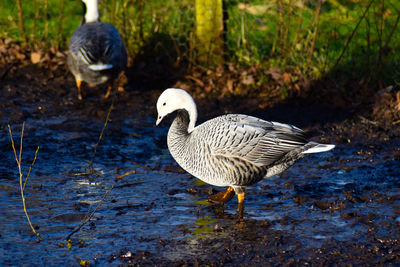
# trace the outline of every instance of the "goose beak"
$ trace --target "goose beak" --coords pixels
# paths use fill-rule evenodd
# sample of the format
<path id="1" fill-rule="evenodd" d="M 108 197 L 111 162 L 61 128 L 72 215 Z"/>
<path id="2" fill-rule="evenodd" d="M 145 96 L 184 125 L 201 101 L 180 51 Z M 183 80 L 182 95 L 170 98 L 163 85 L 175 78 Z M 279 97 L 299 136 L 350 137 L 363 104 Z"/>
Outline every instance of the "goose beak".
<path id="1" fill-rule="evenodd" d="M 162 121 L 163 117 L 162 116 L 158 116 L 156 123 L 156 126 Z"/>

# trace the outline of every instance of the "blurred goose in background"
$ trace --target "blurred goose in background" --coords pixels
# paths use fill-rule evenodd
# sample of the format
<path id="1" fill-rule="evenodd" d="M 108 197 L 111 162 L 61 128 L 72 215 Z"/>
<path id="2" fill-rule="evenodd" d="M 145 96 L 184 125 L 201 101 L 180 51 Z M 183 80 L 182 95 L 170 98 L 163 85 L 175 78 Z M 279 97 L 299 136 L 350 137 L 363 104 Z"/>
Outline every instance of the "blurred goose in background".
<path id="1" fill-rule="evenodd" d="M 83 4 L 84 17 L 79 28 L 75 30 L 69 42 L 68 65 L 70 70 L 75 77 L 76 83 L 78 90 L 78 99 L 82 99 L 81 87 L 82 81 L 95 85 L 101 84 L 107 82 L 108 84 L 108 90 L 104 97 L 106 100 L 109 96 L 113 85 L 113 81 L 117 78 L 121 71 L 125 69 L 127 64 L 127 52 L 119 33 L 115 27 L 110 24 L 99 21 L 98 0 L 82 0 Z"/>
<path id="2" fill-rule="evenodd" d="M 321 144 L 311 141 L 307 141 L 304 132 L 300 129 L 292 125 L 275 122 L 265 121 L 258 118 L 245 115 L 231 114 L 217 117 L 195 127 L 197 116 L 196 104 L 193 99 L 185 90 L 171 88 L 165 90 L 159 97 L 156 105 L 158 114 L 157 125 L 170 113 L 177 112 L 168 133 L 167 142 L 170 153 L 180 166 L 189 173 L 209 184 L 217 186 L 229 187 L 208 199 L 213 202 L 224 203 L 230 200 L 236 193 L 238 197 L 238 215 L 242 219 L 244 205 L 245 189 L 263 179 L 280 173 L 308 154 L 328 151 L 336 147 L 331 144 Z"/>

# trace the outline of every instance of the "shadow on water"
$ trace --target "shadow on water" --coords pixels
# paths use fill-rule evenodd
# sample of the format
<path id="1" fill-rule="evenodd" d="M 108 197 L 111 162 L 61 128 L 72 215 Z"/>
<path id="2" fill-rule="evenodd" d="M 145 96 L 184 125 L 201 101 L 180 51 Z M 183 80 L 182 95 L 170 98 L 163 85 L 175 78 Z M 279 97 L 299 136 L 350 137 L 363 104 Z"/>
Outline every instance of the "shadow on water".
<path id="1" fill-rule="evenodd" d="M 93 96 L 80 103 L 73 99 L 74 94 L 65 92 L 60 100 L 52 99 L 50 90 L 66 90 L 53 85 L 46 87 L 38 86 L 40 97 L 33 91 L 38 88 L 29 88 L 19 96 L 17 91 L 23 87 L 11 84 L 4 87 L 10 103 L 1 111 L 11 113 L 1 119 L 0 151 L 3 160 L 0 169 L 0 264 L 54 265 L 86 260 L 99 265 L 140 264 L 181 264 L 212 263 L 219 264 L 248 262 L 263 263 L 266 259 L 278 263 L 290 263 L 290 259 L 307 260 L 351 253 L 353 248 L 362 254 L 364 249 L 374 246 L 382 250 L 380 256 L 390 256 L 388 246 L 395 252 L 400 251 L 398 237 L 400 221 L 400 196 L 398 192 L 400 172 L 399 147 L 394 139 L 372 145 L 357 141 L 337 143 L 337 148 L 331 152 L 309 156 L 282 174 L 263 181 L 248 189 L 245 208 L 245 221 L 239 224 L 235 217 L 237 202 L 235 198 L 224 206 L 209 205 L 205 200 L 214 189 L 208 185 L 203 184 L 180 169 L 169 154 L 166 145 L 167 126 L 155 127 L 155 103 L 157 96 L 151 92 L 138 94 L 129 90 L 116 98 L 106 130 L 95 157 L 93 166 L 99 177 L 77 175 L 86 172 L 111 102 Z M 22 158 L 23 172 L 27 172 L 37 146 L 40 146 L 38 157 L 25 190 L 28 211 L 34 226 L 44 239 L 39 244 L 29 228 L 23 212 L 19 190 L 17 167 L 11 148 L 6 125 L 11 121 L 15 140 L 18 140 L 22 120 L 26 120 Z M 111 186 L 115 186 L 87 225 L 73 235 L 70 245 L 65 239 L 98 204 L 104 194 Z M 132 174 L 117 178 L 128 171 Z M 325 136 L 328 140 L 337 137 Z M 359 246 L 349 244 L 364 244 Z"/>

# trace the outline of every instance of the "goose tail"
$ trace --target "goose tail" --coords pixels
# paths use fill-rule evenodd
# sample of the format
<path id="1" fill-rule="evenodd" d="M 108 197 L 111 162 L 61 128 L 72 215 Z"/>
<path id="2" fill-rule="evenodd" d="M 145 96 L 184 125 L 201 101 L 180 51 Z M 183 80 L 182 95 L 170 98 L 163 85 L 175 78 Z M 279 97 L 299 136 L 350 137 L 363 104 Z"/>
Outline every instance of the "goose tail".
<path id="1" fill-rule="evenodd" d="M 301 153 L 306 154 L 317 153 L 324 152 L 328 151 L 334 148 L 336 146 L 332 144 L 320 144 L 315 142 L 311 142 L 307 144 L 313 146 L 304 151 Z"/>
<path id="2" fill-rule="evenodd" d="M 113 68 L 113 65 L 111 64 L 91 64 L 93 65 L 89 65 L 88 68 L 94 71 L 98 71 L 107 70 Z"/>

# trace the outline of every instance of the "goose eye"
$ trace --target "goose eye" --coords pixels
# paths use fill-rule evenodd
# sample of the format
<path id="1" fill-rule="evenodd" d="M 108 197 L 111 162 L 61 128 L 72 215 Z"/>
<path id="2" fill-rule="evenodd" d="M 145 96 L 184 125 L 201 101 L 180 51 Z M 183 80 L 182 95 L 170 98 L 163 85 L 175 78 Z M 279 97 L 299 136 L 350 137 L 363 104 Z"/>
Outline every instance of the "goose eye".
<path id="1" fill-rule="evenodd" d="M 164 102 L 163 105 L 164 107 L 166 104 L 166 102 Z"/>

